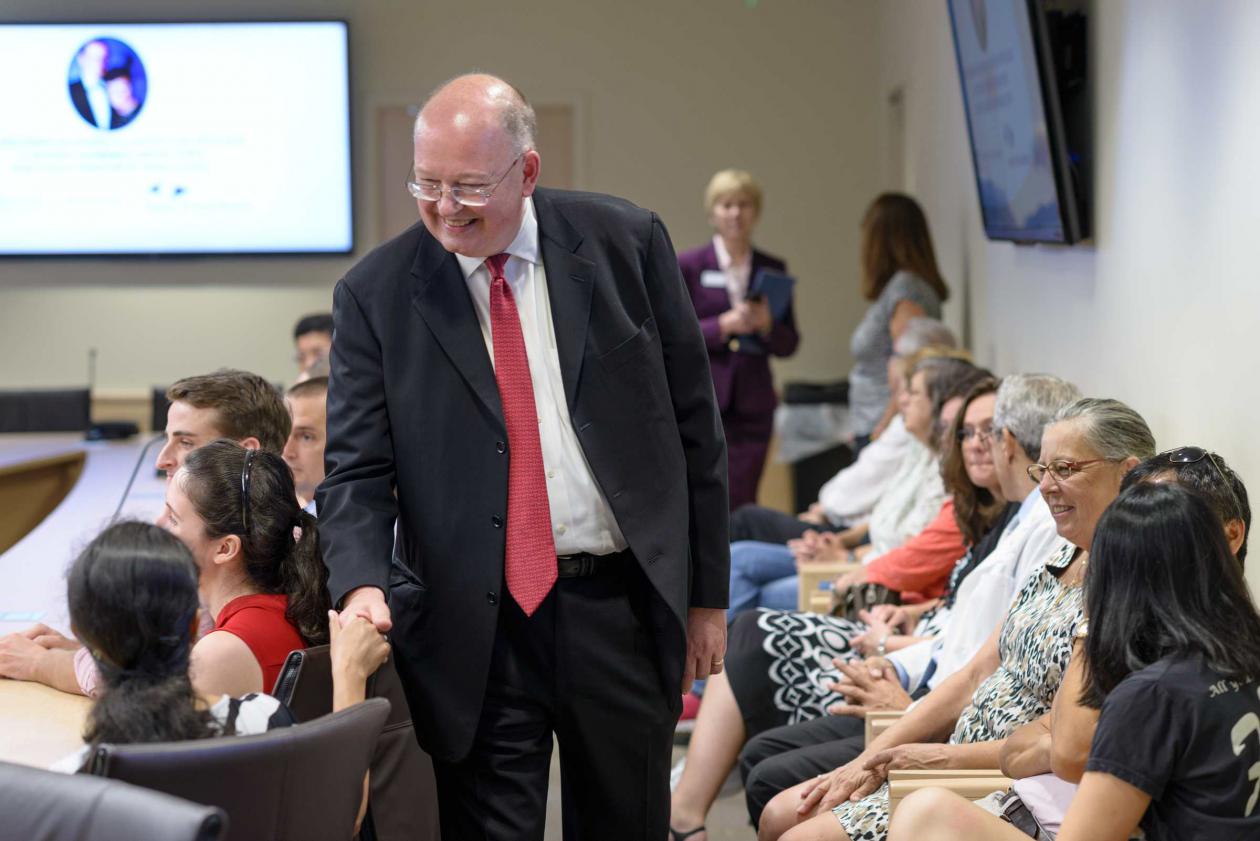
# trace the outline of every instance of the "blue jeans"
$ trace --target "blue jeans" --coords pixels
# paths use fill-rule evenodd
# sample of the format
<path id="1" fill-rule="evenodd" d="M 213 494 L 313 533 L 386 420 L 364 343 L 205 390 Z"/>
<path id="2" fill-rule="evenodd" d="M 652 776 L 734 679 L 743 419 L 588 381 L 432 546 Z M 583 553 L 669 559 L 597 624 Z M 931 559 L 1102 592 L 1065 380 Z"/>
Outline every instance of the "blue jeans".
<path id="1" fill-rule="evenodd" d="M 731 574 L 729 596 L 728 623 L 740 612 L 760 607 L 784 610 L 796 610 L 798 602 L 798 587 L 794 555 L 785 545 L 750 541 L 739 541 L 731 545 Z"/>

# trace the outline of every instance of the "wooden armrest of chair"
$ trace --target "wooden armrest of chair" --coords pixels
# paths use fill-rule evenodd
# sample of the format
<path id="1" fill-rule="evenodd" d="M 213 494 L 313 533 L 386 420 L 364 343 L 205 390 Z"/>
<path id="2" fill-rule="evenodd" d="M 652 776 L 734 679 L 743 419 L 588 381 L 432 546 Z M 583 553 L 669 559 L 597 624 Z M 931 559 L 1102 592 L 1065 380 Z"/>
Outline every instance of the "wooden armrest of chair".
<path id="1" fill-rule="evenodd" d="M 799 589 L 798 594 L 798 608 L 803 612 L 827 613 L 831 604 L 831 588 L 823 589 L 822 585 L 859 568 L 861 565 L 844 561 L 834 562 L 812 562 L 801 565 L 798 574 Z"/>
<path id="2" fill-rule="evenodd" d="M 970 800 L 978 800 L 996 791 L 1005 791 L 1013 782 L 999 770 L 941 770 L 891 771 L 889 777 L 890 814 L 911 793 L 922 788 L 937 787 L 944 788 Z"/>
<path id="3" fill-rule="evenodd" d="M 865 743 L 868 747 L 873 740 L 898 721 L 905 714 L 906 710 L 871 711 L 866 713 L 865 720 Z"/>

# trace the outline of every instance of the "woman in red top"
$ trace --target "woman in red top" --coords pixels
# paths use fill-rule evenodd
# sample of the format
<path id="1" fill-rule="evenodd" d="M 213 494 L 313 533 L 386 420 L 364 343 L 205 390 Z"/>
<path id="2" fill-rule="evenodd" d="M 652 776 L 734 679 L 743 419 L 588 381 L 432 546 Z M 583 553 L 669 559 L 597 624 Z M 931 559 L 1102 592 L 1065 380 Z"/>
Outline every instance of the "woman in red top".
<path id="1" fill-rule="evenodd" d="M 199 691 L 233 695 L 270 691 L 289 651 L 327 642 L 327 573 L 320 556 L 315 518 L 298 507 L 291 472 L 281 457 L 265 451 L 249 450 L 222 439 L 192 452 L 168 485 L 164 512 L 159 522 L 190 548 L 200 574 L 199 591 L 215 625 L 194 646 L 191 661 L 192 680 Z"/>

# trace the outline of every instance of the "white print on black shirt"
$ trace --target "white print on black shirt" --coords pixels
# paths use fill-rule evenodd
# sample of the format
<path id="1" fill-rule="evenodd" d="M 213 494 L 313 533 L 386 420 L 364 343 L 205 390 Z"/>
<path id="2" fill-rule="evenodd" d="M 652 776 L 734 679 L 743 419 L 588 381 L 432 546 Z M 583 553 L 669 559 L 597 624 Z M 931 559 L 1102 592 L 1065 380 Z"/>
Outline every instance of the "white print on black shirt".
<path id="1" fill-rule="evenodd" d="M 1232 727 L 1231 734 L 1233 751 L 1236 756 L 1241 755 L 1246 746 L 1247 737 L 1254 733 L 1260 743 L 1260 717 L 1255 713 L 1247 713 Z M 1249 817 L 1255 808 L 1260 795 L 1260 761 L 1256 761 L 1248 771 L 1248 780 L 1256 783 L 1246 806 L 1245 817 Z M 1217 687 L 1213 686 L 1211 690 L 1214 698 L 1217 693 Z"/>

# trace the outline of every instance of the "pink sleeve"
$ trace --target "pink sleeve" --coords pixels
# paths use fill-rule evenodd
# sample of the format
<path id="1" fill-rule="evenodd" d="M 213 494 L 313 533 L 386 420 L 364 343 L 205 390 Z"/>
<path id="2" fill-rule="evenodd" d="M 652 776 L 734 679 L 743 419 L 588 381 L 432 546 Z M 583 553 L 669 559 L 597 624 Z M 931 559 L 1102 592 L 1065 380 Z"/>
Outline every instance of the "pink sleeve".
<path id="1" fill-rule="evenodd" d="M 947 500 L 934 521 L 921 532 L 902 545 L 873 560 L 866 568 L 868 582 L 881 584 L 894 591 L 918 594 L 925 599 L 934 598 L 942 594 L 954 565 L 967 552 L 959 529 L 953 515 L 954 508 L 952 500 Z"/>
<path id="2" fill-rule="evenodd" d="M 83 694 L 94 698 L 98 696 L 100 689 L 100 674 L 95 662 L 86 647 L 81 647 L 75 651 L 74 662 L 75 675 Z"/>

